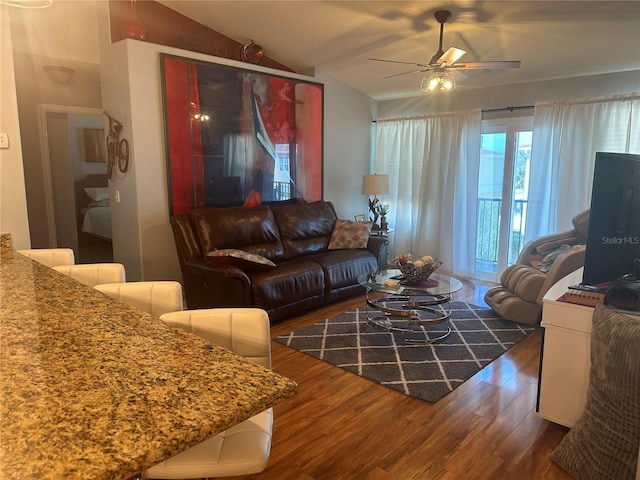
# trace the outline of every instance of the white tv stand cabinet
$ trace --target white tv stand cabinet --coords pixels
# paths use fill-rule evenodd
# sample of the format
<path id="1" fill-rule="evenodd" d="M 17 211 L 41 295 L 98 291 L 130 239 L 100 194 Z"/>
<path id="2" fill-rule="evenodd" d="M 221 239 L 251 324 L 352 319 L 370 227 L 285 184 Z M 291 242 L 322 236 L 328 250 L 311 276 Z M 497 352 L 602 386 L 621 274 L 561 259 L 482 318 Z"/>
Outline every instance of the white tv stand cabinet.
<path id="1" fill-rule="evenodd" d="M 541 325 L 544 329 L 541 354 L 541 361 L 538 385 L 538 400 L 536 411 L 543 418 L 571 428 L 584 412 L 589 381 L 590 361 L 590 348 L 593 308 L 556 300 L 566 292 L 568 285 L 582 283 L 582 267 L 563 278 L 550 288 L 543 298 L 542 317 Z"/>
<path id="2" fill-rule="evenodd" d="M 582 283 L 582 268 L 563 278 L 550 288 L 543 298 L 542 322 L 543 332 L 536 412 L 541 418 L 572 428 L 585 410 L 590 368 L 590 348 L 593 308 L 556 300 L 565 293 L 569 285 Z M 635 480 L 640 480 L 640 461 L 639 460 Z"/>
<path id="3" fill-rule="evenodd" d="M 557 301 L 566 291 L 569 285 L 581 283 L 583 270 L 580 268 L 560 280 L 550 288 L 543 298 L 542 319 L 543 335 L 538 386 L 538 399 L 536 411 L 539 416 L 553 422 L 572 428 L 585 410 L 590 370 L 590 349 L 592 325 L 592 319 L 594 308 L 565 302 Z"/>

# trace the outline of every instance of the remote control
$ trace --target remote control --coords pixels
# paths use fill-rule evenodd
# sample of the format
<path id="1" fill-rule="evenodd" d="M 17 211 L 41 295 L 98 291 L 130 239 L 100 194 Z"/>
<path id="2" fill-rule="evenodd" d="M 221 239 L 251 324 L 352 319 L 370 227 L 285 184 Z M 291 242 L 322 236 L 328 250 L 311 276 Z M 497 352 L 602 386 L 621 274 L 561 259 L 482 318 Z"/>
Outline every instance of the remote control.
<path id="1" fill-rule="evenodd" d="M 602 289 L 594 286 L 581 284 L 576 284 L 578 285 L 571 285 L 567 288 L 574 290 L 579 290 L 589 292 L 596 292 L 605 293 L 605 290 Z"/>

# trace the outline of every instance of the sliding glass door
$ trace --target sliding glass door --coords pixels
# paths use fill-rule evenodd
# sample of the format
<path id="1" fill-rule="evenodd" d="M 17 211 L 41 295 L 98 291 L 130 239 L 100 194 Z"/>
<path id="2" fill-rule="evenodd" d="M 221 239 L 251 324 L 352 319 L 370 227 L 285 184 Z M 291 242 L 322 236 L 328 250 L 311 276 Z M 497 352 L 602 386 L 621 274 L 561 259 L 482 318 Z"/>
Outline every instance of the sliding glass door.
<path id="1" fill-rule="evenodd" d="M 533 117 L 521 117 L 507 120 L 483 120 L 477 207 L 478 211 L 478 221 L 476 263 L 476 274 L 478 278 L 498 281 L 501 273 L 509 265 L 514 264 L 523 246 L 525 221 L 527 208 Z"/>

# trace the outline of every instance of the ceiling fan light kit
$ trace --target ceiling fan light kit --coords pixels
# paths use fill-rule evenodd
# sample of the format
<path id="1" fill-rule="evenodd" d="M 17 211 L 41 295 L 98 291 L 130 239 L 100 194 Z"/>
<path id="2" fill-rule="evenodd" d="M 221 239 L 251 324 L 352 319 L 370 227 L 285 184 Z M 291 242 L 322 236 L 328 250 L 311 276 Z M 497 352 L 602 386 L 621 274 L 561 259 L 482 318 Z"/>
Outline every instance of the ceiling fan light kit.
<path id="1" fill-rule="evenodd" d="M 438 10 L 433 15 L 440 25 L 439 48 L 433 56 L 428 64 L 374 58 L 370 58 L 370 60 L 387 62 L 392 63 L 415 65 L 418 69 L 387 76 L 384 78 L 389 78 L 407 74 L 420 72 L 425 74 L 421 82 L 420 89 L 425 92 L 448 91 L 455 89 L 455 81 L 453 75 L 448 71 L 451 69 L 459 70 L 468 69 L 487 69 L 510 68 L 520 68 L 520 60 L 504 61 L 487 61 L 456 63 L 466 52 L 465 50 L 451 46 L 445 53 L 442 48 L 443 42 L 444 24 L 451 18 L 452 12 L 445 10 Z"/>
<path id="2" fill-rule="evenodd" d="M 443 69 L 432 73 L 429 75 L 425 75 L 421 83 L 420 89 L 425 92 L 450 91 L 455 88 L 455 81 L 452 75 Z"/>

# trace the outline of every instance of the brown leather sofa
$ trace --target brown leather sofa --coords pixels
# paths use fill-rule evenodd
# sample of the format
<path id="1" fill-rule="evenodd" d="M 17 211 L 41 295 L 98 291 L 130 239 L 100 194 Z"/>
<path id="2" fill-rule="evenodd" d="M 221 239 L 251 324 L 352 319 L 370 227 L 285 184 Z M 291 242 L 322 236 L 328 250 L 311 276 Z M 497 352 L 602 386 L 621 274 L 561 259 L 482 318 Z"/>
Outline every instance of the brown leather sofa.
<path id="1" fill-rule="evenodd" d="M 174 216 L 171 220 L 183 281 L 187 305 L 189 309 L 220 307 L 257 307 L 265 309 L 273 321 L 364 292 L 357 280 L 358 276 L 386 267 L 388 242 L 384 237 L 369 236 L 367 248 L 328 250 L 337 215 L 331 202 L 320 201 L 308 203 L 281 203 L 251 207 L 207 208 L 195 209 L 190 214 Z M 276 265 L 268 266 L 229 259 L 227 264 L 220 258 L 210 258 L 208 252 L 235 249 L 262 256 Z"/>
<path id="2" fill-rule="evenodd" d="M 572 219 L 574 229 L 541 237 L 528 243 L 521 252 L 516 263 L 506 268 L 501 276 L 500 285 L 488 290 L 484 298 L 485 302 L 503 318 L 520 323 L 536 324 L 541 320 L 542 306 L 542 299 L 551 286 L 570 273 L 584 266 L 585 248 L 588 229 L 589 211 L 585 211 Z"/>

